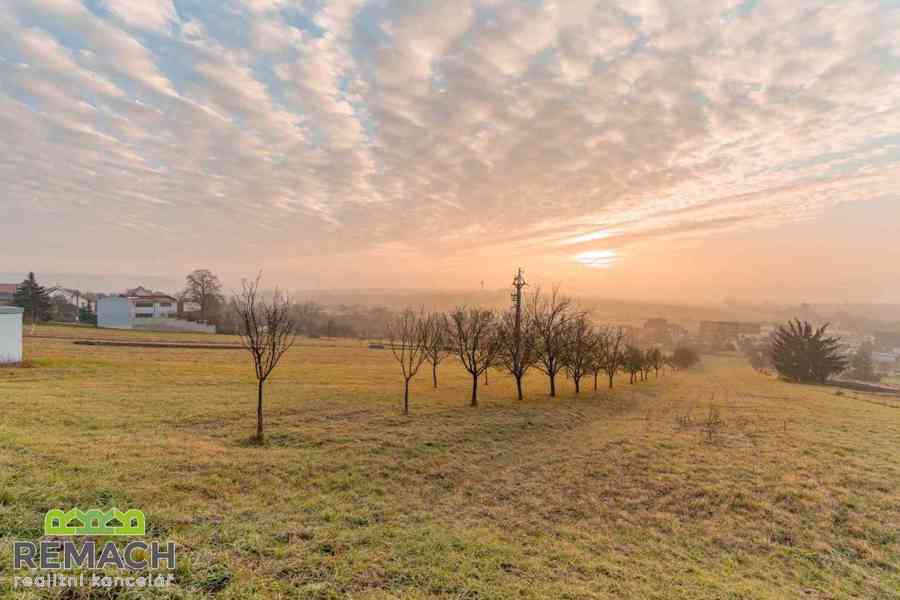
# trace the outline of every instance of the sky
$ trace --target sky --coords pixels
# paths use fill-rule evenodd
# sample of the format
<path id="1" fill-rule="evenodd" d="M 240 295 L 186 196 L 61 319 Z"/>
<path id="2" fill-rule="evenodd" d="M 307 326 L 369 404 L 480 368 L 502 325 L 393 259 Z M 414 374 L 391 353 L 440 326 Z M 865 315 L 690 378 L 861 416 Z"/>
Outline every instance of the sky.
<path id="1" fill-rule="evenodd" d="M 145 281 L 178 281 L 192 268 L 211 268 L 230 285 L 263 269 L 265 281 L 290 288 L 487 288 L 507 286 L 520 265 L 531 281 L 562 284 L 573 292 L 670 302 L 720 299 L 900 302 L 900 0 L 662 0 L 2 0 L 0 18 L 0 273 L 44 272 L 58 281 L 95 278 L 128 288 Z"/>

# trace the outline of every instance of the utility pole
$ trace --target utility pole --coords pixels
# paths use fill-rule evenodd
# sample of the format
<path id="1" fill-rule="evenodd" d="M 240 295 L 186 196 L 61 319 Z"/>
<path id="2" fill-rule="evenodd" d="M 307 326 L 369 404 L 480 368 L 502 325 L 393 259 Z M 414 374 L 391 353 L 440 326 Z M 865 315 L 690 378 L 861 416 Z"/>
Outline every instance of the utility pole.
<path id="1" fill-rule="evenodd" d="M 515 311 L 515 332 L 517 344 L 521 338 L 522 303 L 523 301 L 523 288 L 527 285 L 521 268 L 519 268 L 516 276 L 513 282 L 514 291 L 511 296 Z"/>

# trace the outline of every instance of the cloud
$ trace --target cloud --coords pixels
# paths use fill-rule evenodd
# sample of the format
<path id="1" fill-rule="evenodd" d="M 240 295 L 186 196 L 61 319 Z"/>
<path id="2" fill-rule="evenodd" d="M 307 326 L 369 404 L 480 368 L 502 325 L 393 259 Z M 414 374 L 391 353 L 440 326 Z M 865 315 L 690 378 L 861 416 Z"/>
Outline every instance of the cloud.
<path id="1" fill-rule="evenodd" d="M 689 0 L 675 5 L 657 0 L 538 2 L 474 0 L 453 3 L 357 0 L 290 3 L 273 0 L 237 0 L 177 11 L 172 1 L 105 0 L 88 5 L 72 0 L 12 0 L 0 8 L 0 127 L 0 179 L 17 214 L 41 209 L 53 234 L 102 260 L 109 244 L 142 236 L 164 239 L 160 252 L 168 258 L 191 252 L 257 263 L 268 248 L 292 256 L 346 256 L 399 248 L 440 259 L 477 249 L 513 257 L 525 252 L 594 267 L 627 264 L 623 248 L 807 219 L 837 204 L 900 196 L 900 50 L 895 32 L 900 9 L 871 0 L 826 4 L 805 0 L 787 3 Z M 22 233 L 0 224 L 0 233 L 14 239 Z"/>
<path id="2" fill-rule="evenodd" d="M 102 0 L 107 9 L 128 25 L 136 28 L 167 32 L 173 23 L 178 22 L 178 15 L 171 0 Z"/>

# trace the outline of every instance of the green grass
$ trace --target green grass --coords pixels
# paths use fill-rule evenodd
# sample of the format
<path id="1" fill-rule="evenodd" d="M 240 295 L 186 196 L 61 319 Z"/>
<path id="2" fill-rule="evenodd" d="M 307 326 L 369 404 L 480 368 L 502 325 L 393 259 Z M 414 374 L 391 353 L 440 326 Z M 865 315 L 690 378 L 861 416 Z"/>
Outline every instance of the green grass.
<path id="1" fill-rule="evenodd" d="M 411 418 L 400 416 L 402 381 L 389 353 L 348 341 L 306 340 L 289 354 L 267 387 L 267 447 L 247 443 L 255 428 L 254 379 L 245 355 L 238 351 L 77 346 L 71 337 L 178 340 L 209 337 L 38 327 L 38 337 L 25 339 L 32 368 L 0 370 L 0 577 L 9 577 L 11 540 L 39 537 L 43 512 L 52 507 L 120 506 L 144 509 L 154 536 L 180 543 L 177 598 L 644 598 L 669 599 L 900 598 L 900 402 L 860 393 L 786 384 L 755 373 L 734 357 L 706 357 L 701 368 L 630 386 L 621 377 L 614 392 L 574 394 L 566 384 L 560 399 L 547 398 L 545 381 L 536 374 L 527 381 L 528 400 L 518 404 L 509 378 L 493 372 L 478 409 L 468 408 L 469 380 L 455 364 L 441 369 L 441 390 L 432 390 L 426 368 L 414 382 Z M 709 437 L 702 425 L 714 405 L 725 423 Z"/>

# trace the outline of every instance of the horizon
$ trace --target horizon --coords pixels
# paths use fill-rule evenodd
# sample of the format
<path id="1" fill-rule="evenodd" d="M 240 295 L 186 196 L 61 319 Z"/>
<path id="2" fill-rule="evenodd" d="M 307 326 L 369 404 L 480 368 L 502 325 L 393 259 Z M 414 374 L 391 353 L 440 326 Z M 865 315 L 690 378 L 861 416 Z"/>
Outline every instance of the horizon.
<path id="1" fill-rule="evenodd" d="M 594 292 L 580 292 L 559 286 L 562 293 L 575 299 L 602 304 L 613 304 L 617 303 L 658 307 L 717 309 L 782 309 L 806 306 L 830 309 L 845 307 L 849 309 L 868 309 L 881 308 L 900 309 L 900 302 L 830 300 L 818 299 L 775 300 L 762 298 L 715 297 L 677 300 L 662 298 L 647 298 L 607 295 Z M 108 275 L 35 273 L 38 282 L 45 287 L 64 287 L 81 291 L 113 295 L 141 286 L 164 293 L 177 294 L 185 285 L 175 277 L 168 277 L 157 275 Z M 338 296 L 391 295 L 428 295 L 439 296 L 466 295 L 494 295 L 507 293 L 512 286 L 501 287 L 467 288 L 374 288 L 292 288 L 280 285 L 280 289 L 287 291 L 294 301 L 311 301 L 328 304 L 323 298 L 332 295 Z M 28 273 L 17 274 L 0 272 L 0 283 L 19 283 L 27 277 Z M 229 296 L 239 291 L 240 283 L 233 285 L 223 283 L 223 294 Z M 546 285 L 539 282 L 529 286 L 530 291 L 539 288 L 546 291 L 555 287 L 553 282 Z M 86 281 L 108 281 L 108 284 L 79 285 Z M 893 319 L 870 317 L 876 320 L 889 321 Z M 264 285 L 263 289 L 271 290 L 276 287 Z"/>

